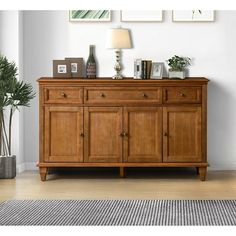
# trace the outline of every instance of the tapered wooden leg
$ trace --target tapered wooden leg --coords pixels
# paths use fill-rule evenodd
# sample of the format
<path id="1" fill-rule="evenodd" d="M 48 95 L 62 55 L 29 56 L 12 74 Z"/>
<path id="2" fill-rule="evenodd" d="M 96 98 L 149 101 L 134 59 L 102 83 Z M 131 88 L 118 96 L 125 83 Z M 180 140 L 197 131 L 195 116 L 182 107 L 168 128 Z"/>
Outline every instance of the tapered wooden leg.
<path id="1" fill-rule="evenodd" d="M 199 174 L 199 167 L 196 167 L 196 170 L 198 176 Z"/>
<path id="2" fill-rule="evenodd" d="M 40 167 L 40 171 L 41 181 L 46 181 L 46 177 L 48 170 L 48 168 L 44 167 Z"/>
<path id="3" fill-rule="evenodd" d="M 124 178 L 125 176 L 125 167 L 120 167 L 120 177 Z"/>
<path id="4" fill-rule="evenodd" d="M 199 173 L 200 179 L 201 181 L 205 181 L 206 175 L 207 167 L 199 167 Z"/>

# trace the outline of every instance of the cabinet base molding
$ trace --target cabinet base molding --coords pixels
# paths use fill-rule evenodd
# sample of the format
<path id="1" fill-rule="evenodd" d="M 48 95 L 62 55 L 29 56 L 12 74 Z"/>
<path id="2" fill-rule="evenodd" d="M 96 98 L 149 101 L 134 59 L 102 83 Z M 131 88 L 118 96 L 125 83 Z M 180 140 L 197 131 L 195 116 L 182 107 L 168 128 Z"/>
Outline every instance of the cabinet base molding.
<path id="1" fill-rule="evenodd" d="M 119 167 L 120 175 L 121 179 L 122 178 L 126 177 L 126 172 L 125 167 L 195 167 L 198 171 L 199 177 L 201 181 L 205 181 L 206 177 L 207 167 L 210 165 L 207 163 L 38 163 L 38 168 L 39 166 L 40 172 L 41 180 L 44 181 L 46 180 L 46 176 L 49 168 L 60 167 Z"/>

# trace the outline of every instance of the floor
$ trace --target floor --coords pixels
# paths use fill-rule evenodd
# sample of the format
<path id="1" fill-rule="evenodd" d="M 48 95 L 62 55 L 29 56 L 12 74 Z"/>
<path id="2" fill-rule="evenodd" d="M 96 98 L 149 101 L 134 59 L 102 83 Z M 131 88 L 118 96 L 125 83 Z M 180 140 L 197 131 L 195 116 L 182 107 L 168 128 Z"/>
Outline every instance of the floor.
<path id="1" fill-rule="evenodd" d="M 208 171 L 207 178 L 205 182 L 200 181 L 196 173 L 196 169 L 188 168 L 128 168 L 126 178 L 120 178 L 118 168 L 78 168 L 76 169 L 61 169 L 52 171 L 47 177 L 47 181 L 42 182 L 37 171 L 27 171 L 17 175 L 16 179 L 7 179 L 9 180 L 0 179 L 0 201 L 12 199 L 236 199 L 236 171 Z"/>

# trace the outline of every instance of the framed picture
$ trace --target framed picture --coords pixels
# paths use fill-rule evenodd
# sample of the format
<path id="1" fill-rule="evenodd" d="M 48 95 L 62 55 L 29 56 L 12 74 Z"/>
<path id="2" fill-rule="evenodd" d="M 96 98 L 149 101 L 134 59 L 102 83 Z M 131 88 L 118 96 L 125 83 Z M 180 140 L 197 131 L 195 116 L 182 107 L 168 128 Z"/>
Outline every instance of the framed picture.
<path id="1" fill-rule="evenodd" d="M 215 16 L 214 11 L 204 10 L 176 10 L 172 11 L 172 21 L 177 22 L 213 22 Z"/>
<path id="2" fill-rule="evenodd" d="M 123 22 L 161 22 L 162 20 L 162 11 L 121 11 L 120 14 L 120 20 Z"/>
<path id="3" fill-rule="evenodd" d="M 69 13 L 69 20 L 75 22 L 91 22 L 93 21 L 98 22 L 102 22 L 111 21 L 111 11 L 107 10 L 70 10 Z"/>
<path id="4" fill-rule="evenodd" d="M 162 79 L 164 64 L 165 63 L 154 62 L 152 63 L 151 72 L 150 79 Z"/>
<path id="5" fill-rule="evenodd" d="M 69 77 L 71 76 L 70 67 L 70 62 L 66 60 L 53 60 L 53 77 Z"/>
<path id="6" fill-rule="evenodd" d="M 71 78 L 72 77 L 83 77 L 83 71 L 84 65 L 83 58 L 65 58 L 66 61 L 69 61 L 70 65 Z"/>

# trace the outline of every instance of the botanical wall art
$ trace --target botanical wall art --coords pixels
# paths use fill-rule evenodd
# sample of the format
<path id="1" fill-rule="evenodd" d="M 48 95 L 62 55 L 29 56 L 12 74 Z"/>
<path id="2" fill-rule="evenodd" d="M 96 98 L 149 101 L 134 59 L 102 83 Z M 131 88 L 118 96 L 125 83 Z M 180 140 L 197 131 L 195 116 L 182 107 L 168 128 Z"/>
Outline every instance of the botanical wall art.
<path id="1" fill-rule="evenodd" d="M 136 22 L 149 22 L 156 21 L 154 22 L 162 21 L 162 11 L 121 11 L 121 13 L 120 20 L 124 22 L 129 22 L 127 21 Z"/>
<path id="2" fill-rule="evenodd" d="M 176 22 L 209 22 L 214 21 L 214 11 L 204 10 L 174 10 L 176 11 L 172 11 L 172 20 Z"/>
<path id="3" fill-rule="evenodd" d="M 77 21 L 81 22 L 92 21 L 110 21 L 111 19 L 111 11 L 107 10 L 70 10 L 69 13 L 69 17 L 70 21 Z"/>

